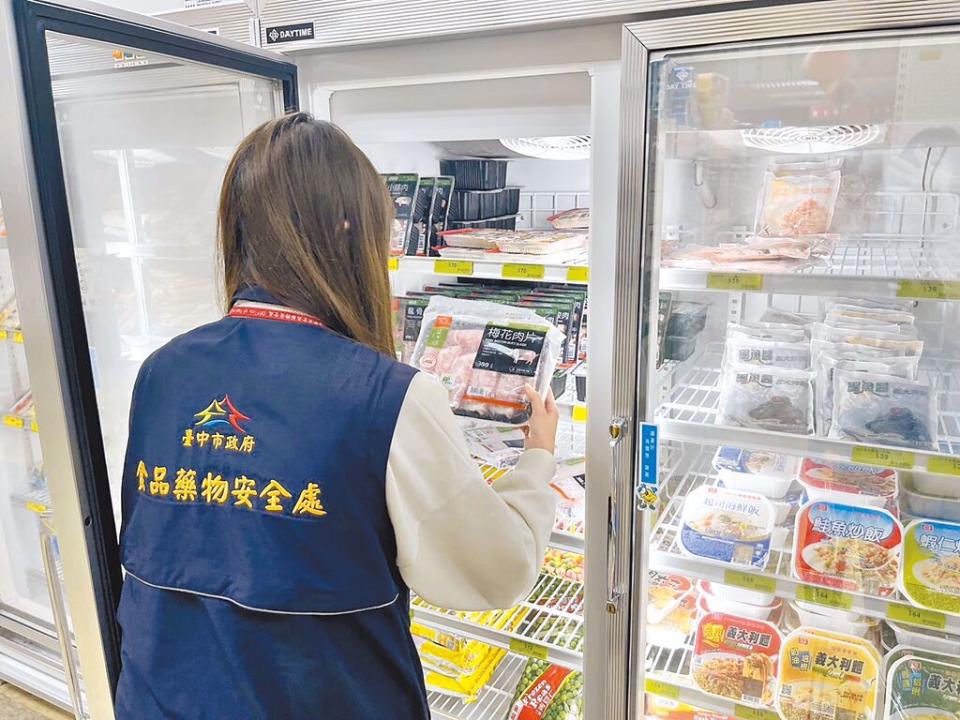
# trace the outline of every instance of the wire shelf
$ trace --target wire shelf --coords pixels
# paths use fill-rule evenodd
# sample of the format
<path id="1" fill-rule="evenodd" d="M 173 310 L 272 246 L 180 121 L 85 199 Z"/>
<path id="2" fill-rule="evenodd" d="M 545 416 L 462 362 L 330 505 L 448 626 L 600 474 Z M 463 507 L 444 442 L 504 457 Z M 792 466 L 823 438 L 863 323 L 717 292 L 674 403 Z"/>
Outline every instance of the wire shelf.
<path id="1" fill-rule="evenodd" d="M 710 343 L 702 354 L 672 370 L 673 385 L 655 414 L 664 438 L 733 444 L 744 443 L 750 447 L 800 454 L 815 454 L 840 459 L 849 459 L 855 443 L 841 440 L 745 428 L 716 425 L 720 393 L 722 346 Z M 960 455 L 960 386 L 954 380 L 960 372 L 960 360 L 929 359 L 921 361 L 918 380 L 938 389 L 938 452 L 947 455 Z M 925 466 L 925 458 L 937 453 L 922 451 L 911 451 Z"/>
<path id="2" fill-rule="evenodd" d="M 547 218 L 560 212 L 577 208 L 590 208 L 590 193 L 586 191 L 521 191 L 520 196 L 519 213 L 517 219 L 517 229 L 553 229 Z"/>
<path id="3" fill-rule="evenodd" d="M 582 583 L 555 577 L 542 572 L 537 583 L 527 598 L 514 608 L 481 612 L 463 612 L 437 608 L 414 596 L 412 603 L 414 614 L 418 622 L 450 630 L 459 634 L 510 649 L 518 642 L 534 644 L 545 650 L 549 660 L 578 670 L 582 669 L 582 648 L 584 632 L 583 606 L 584 602 L 584 589 Z"/>
<path id="4" fill-rule="evenodd" d="M 507 717 L 510 708 L 512 697 L 528 658 L 517 654 L 508 653 L 500 663 L 491 680 L 479 694 L 477 701 L 473 703 L 465 703 L 458 698 L 435 692 L 427 692 L 432 716 L 437 719 L 450 720 L 502 720 Z"/>

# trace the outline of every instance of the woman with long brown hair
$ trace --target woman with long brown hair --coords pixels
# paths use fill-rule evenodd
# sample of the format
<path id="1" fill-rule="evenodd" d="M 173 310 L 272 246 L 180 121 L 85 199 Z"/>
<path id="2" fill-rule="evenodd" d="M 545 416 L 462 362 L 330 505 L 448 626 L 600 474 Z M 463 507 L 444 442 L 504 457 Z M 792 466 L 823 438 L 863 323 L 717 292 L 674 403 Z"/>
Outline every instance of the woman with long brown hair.
<path id="1" fill-rule="evenodd" d="M 422 672 L 409 628 L 409 588 L 433 604 L 467 611 L 511 606 L 534 585 L 554 517 L 554 495 L 547 485 L 555 470 L 556 406 L 528 389 L 531 414 L 525 451 L 514 470 L 489 487 L 472 461 L 439 382 L 393 360 L 387 256 L 391 204 L 381 179 L 367 158 L 340 129 L 299 112 L 263 125 L 243 140 L 226 171 L 219 207 L 219 237 L 228 310 L 226 317 L 177 337 L 144 361 L 134 390 L 123 480 L 122 556 L 126 574 L 119 612 L 123 665 L 115 704 L 118 720 L 202 719 L 424 719 L 429 717 Z"/>

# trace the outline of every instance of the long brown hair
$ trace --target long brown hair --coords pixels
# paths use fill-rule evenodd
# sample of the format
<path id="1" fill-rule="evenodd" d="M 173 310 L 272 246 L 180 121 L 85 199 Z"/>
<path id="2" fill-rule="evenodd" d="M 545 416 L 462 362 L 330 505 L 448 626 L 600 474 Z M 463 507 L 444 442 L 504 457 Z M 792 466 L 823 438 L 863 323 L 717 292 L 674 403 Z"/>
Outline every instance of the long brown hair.
<path id="1" fill-rule="evenodd" d="M 394 355 L 390 313 L 391 294 L 387 267 L 390 224 L 394 210 L 381 178 L 369 160 L 340 128 L 304 113 L 294 113 L 259 126 L 242 141 L 227 168 L 220 196 L 218 216 L 219 251 L 223 262 L 225 295 L 228 301 L 239 288 L 258 285 L 287 306 L 311 314 L 322 320 L 330 329 L 389 355 Z"/>

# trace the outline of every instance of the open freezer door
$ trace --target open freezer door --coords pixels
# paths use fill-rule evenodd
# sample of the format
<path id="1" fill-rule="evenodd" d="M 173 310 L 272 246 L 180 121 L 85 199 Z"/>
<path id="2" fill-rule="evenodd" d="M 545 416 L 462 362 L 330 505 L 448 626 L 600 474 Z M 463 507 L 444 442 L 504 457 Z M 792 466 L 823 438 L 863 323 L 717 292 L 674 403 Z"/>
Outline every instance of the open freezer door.
<path id="1" fill-rule="evenodd" d="M 12 49 L 3 56 L 19 58 L 23 107 L 6 137 L 22 137 L 24 178 L 34 191 L 18 208 L 4 202 L 10 226 L 31 230 L 36 243 L 29 248 L 30 232 L 18 233 L 22 248 L 13 254 L 14 275 L 26 279 L 20 298 L 22 320 L 38 327 L 32 351 L 40 369 L 32 376 L 49 490 L 73 623 L 63 613 L 58 624 L 65 653 L 72 656 L 69 627 L 75 632 L 90 716 L 112 717 L 112 696 L 120 668 L 119 635 L 115 614 L 122 582 L 117 536 L 120 476 L 132 387 L 142 360 L 169 338 L 219 316 L 215 250 L 217 201 L 221 178 L 235 147 L 254 127 L 297 107 L 296 67 L 276 55 L 187 27 L 86 2 L 50 3 L 17 0 L 12 8 L 18 54 Z M 9 22 L 3 43 L 14 44 Z"/>

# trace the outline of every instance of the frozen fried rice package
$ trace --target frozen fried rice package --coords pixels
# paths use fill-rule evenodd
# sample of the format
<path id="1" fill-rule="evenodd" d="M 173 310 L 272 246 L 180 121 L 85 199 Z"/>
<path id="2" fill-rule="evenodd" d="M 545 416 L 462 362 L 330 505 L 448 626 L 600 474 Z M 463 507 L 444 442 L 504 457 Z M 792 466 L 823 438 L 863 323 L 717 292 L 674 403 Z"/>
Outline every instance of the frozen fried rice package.
<path id="1" fill-rule="evenodd" d="M 438 378 L 448 391 L 450 405 L 456 415 L 519 425 L 528 419 L 530 409 L 523 388 L 529 383 L 543 396 L 547 391 L 560 358 L 564 334 L 532 310 L 483 301 L 434 296 L 424 311 L 421 329 L 411 363 L 422 371 Z"/>

